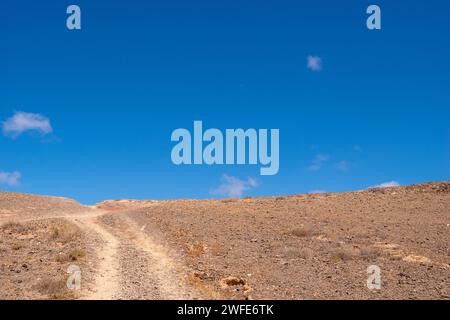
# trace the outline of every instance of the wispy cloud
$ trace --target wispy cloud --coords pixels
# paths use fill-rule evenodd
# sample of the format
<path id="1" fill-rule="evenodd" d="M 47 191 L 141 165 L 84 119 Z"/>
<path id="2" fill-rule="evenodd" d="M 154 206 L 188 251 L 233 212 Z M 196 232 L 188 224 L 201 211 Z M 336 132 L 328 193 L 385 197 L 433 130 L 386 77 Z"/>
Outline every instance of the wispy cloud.
<path id="1" fill-rule="evenodd" d="M 11 186 L 16 186 L 20 184 L 21 173 L 17 171 L 13 172 L 1 172 L 0 170 L 0 184 L 5 184 Z"/>
<path id="2" fill-rule="evenodd" d="M 44 135 L 51 133 L 53 130 L 49 120 L 46 116 L 39 114 L 30 113 L 22 112 L 16 112 L 14 115 L 2 123 L 2 130 L 5 135 L 10 137 L 15 138 L 27 131 L 36 131 Z"/>
<path id="3" fill-rule="evenodd" d="M 320 57 L 316 56 L 309 55 L 308 57 L 307 55 L 307 68 L 313 71 L 318 72 L 322 70 L 322 60 Z"/>
<path id="4" fill-rule="evenodd" d="M 341 161 L 336 164 L 336 168 L 337 170 L 342 171 L 344 172 L 349 170 L 349 165 L 347 161 L 343 160 Z"/>
<path id="5" fill-rule="evenodd" d="M 358 152 L 362 152 L 362 147 L 359 145 L 354 145 L 353 148 L 354 151 Z"/>
<path id="6" fill-rule="evenodd" d="M 329 155 L 325 154 L 317 154 L 311 164 L 309 165 L 307 169 L 310 171 L 316 171 L 320 170 L 325 162 L 328 161 L 329 157 Z"/>
<path id="7" fill-rule="evenodd" d="M 323 190 L 312 190 L 307 193 L 312 194 L 316 194 L 327 193 L 327 191 Z"/>
<path id="8" fill-rule="evenodd" d="M 224 196 L 232 198 L 241 198 L 245 191 L 258 186 L 258 182 L 253 178 L 249 178 L 246 180 L 242 180 L 238 178 L 224 174 L 222 177 L 222 184 L 215 188 L 209 191 L 213 195 L 220 196 Z"/>
<path id="9" fill-rule="evenodd" d="M 380 184 L 369 187 L 369 189 L 374 188 L 384 188 L 395 187 L 399 187 L 400 185 L 400 183 L 396 181 L 388 181 L 390 182 L 385 182 Z"/>

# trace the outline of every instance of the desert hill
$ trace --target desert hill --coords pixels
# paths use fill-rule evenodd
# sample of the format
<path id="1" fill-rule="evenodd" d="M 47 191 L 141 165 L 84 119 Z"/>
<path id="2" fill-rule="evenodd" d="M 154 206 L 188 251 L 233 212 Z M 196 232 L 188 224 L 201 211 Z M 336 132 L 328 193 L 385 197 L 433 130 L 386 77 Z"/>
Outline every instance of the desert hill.
<path id="1" fill-rule="evenodd" d="M 146 201 L 134 200 L 107 200 L 90 209 L 67 199 L 0 192 L 0 282 L 2 287 L 0 298 L 125 299 L 417 299 L 450 299 L 450 182 L 444 181 L 401 187 L 371 189 L 353 192 L 249 198 L 242 199 Z M 83 277 L 82 288 L 78 292 L 65 289 L 66 269 L 71 264 L 80 265 Z M 368 275 L 367 268 L 374 264 L 381 269 L 381 290 L 369 290 L 366 285 Z"/>

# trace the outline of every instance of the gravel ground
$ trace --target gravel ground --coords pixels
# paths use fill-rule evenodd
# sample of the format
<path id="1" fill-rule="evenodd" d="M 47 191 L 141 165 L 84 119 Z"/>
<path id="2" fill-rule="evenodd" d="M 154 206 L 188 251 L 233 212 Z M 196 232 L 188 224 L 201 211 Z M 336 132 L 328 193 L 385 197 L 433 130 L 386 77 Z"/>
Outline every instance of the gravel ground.
<path id="1" fill-rule="evenodd" d="M 355 192 L 238 199 L 153 201 L 113 200 L 102 202 L 95 208 L 82 206 L 71 199 L 0 192 L 0 299 L 450 299 L 450 182 L 437 182 L 404 187 L 373 189 Z M 82 288 L 78 292 L 66 289 L 67 266 L 77 264 L 82 269 Z M 381 289 L 369 291 L 367 267 L 376 265 L 381 269 Z"/>

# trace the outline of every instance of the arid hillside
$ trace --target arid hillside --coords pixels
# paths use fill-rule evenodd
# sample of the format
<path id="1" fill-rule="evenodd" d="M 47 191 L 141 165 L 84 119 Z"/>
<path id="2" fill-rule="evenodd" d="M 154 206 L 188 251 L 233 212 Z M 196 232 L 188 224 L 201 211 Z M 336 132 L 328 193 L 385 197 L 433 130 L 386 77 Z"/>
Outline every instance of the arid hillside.
<path id="1" fill-rule="evenodd" d="M 79 297 L 79 292 L 68 290 L 66 284 L 68 266 L 75 263 L 85 270 L 86 280 L 90 277 L 90 267 L 87 263 L 88 257 L 92 262 L 96 259 L 87 244 L 87 233 L 65 217 L 75 216 L 81 214 L 92 215 L 92 210 L 72 200 L 63 198 L 0 192 L 0 299 L 73 299 Z"/>
<path id="2" fill-rule="evenodd" d="M 331 193 L 238 199 L 149 201 L 129 200 L 113 200 L 102 202 L 95 208 L 85 207 L 67 199 L 0 193 L 0 282 L 2 287 L 0 298 L 165 299 L 450 299 L 450 182 L 435 182 L 403 187 L 375 189 L 344 193 Z M 81 290 L 71 291 L 61 285 L 67 277 L 66 270 L 71 263 L 81 267 L 83 278 Z M 381 289 L 369 290 L 367 286 L 367 268 L 374 265 L 381 269 Z"/>
<path id="3" fill-rule="evenodd" d="M 44 215 L 47 216 L 84 212 L 90 209 L 73 200 L 65 198 L 48 196 L 32 195 L 18 193 L 4 192 L 0 192 L 0 219 L 5 219 L 9 217 L 13 218 L 21 218 L 28 217 L 32 218 L 36 216 L 40 217 Z"/>
<path id="4" fill-rule="evenodd" d="M 167 201 L 121 214 L 133 219 L 138 225 L 146 226 L 145 231 L 167 245 L 178 249 L 190 271 L 189 280 L 211 298 L 248 297 L 255 299 L 343 299 L 411 299 L 450 298 L 450 183 L 442 182 L 395 188 L 375 189 L 346 193 L 337 193 L 258 198 L 214 200 L 189 200 Z M 368 290 L 366 283 L 368 276 L 366 270 L 371 264 L 381 267 L 382 290 L 377 291 Z M 227 287 L 222 281 L 232 276 L 242 285 Z M 111 214 L 103 218 L 118 219 L 119 215 Z"/>

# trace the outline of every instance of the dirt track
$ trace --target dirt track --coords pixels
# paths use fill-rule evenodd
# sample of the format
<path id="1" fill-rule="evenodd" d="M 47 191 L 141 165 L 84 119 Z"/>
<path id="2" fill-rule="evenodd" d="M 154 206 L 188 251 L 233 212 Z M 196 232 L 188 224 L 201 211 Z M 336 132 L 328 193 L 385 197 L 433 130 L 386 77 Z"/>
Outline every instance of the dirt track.
<path id="1" fill-rule="evenodd" d="M 406 187 L 368 190 L 358 192 L 241 199 L 153 201 L 106 201 L 94 208 L 82 206 L 68 199 L 5 193 L 0 193 L 0 267 L 1 299 L 301 299 L 450 299 L 450 182 L 441 182 Z M 80 266 L 82 273 L 82 287 L 80 291 L 68 291 L 65 286 L 67 267 L 72 264 Z M 367 268 L 375 264 L 382 269 L 382 289 L 373 291 L 366 288 Z"/>
<path id="2" fill-rule="evenodd" d="M 66 214 L 43 214 L 38 217 L 20 216 L 13 218 L 9 215 L 7 220 L 0 218 L 0 225 L 13 222 L 22 225 L 33 224 L 40 220 L 47 221 L 63 221 L 76 225 L 83 233 L 83 237 L 93 251 L 93 257 L 95 261 L 95 266 L 85 266 L 89 273 L 93 274 L 93 280 L 74 296 L 69 295 L 61 298 L 74 298 L 96 300 L 123 299 L 191 299 L 195 297 L 193 288 L 187 288 L 184 284 L 183 275 L 177 269 L 176 262 L 171 258 L 163 247 L 152 242 L 151 238 L 142 233 L 142 228 L 127 218 L 114 217 L 114 224 L 111 217 L 104 217 L 109 212 L 99 209 L 90 209 L 89 211 Z M 6 294 L 3 298 L 11 298 Z"/>
<path id="3" fill-rule="evenodd" d="M 192 291 L 184 285 L 183 276 L 177 269 L 176 262 L 171 258 L 166 249 L 154 243 L 151 238 L 142 233 L 142 227 L 137 225 L 132 221 L 119 215 L 114 217 L 106 216 L 104 212 L 100 211 L 102 215 L 92 218 L 81 220 L 87 227 L 102 238 L 102 243 L 98 245 L 97 254 L 100 261 L 94 287 L 94 292 L 83 297 L 89 299 L 186 299 L 193 298 Z"/>

